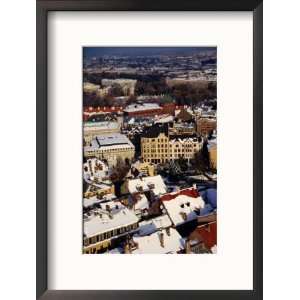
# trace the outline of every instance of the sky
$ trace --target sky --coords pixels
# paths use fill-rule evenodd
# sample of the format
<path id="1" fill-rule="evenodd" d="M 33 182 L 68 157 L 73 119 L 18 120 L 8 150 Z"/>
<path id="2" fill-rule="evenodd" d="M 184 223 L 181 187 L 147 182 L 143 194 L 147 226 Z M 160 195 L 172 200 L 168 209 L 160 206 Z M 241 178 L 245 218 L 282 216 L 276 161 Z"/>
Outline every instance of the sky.
<path id="1" fill-rule="evenodd" d="M 85 58 L 96 57 L 100 57 L 104 55 L 139 56 L 156 55 L 160 55 L 164 54 L 169 55 L 175 54 L 179 55 L 184 54 L 189 55 L 197 52 L 201 52 L 213 50 L 216 50 L 216 47 L 84 47 L 83 52 Z"/>

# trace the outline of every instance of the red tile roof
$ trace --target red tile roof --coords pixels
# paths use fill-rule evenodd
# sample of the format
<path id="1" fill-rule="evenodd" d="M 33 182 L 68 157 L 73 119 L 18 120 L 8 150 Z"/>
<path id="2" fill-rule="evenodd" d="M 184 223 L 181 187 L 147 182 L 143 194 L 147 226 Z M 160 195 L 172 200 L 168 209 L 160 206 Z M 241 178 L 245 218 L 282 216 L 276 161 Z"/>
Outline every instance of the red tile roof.
<path id="1" fill-rule="evenodd" d="M 195 230 L 191 235 L 192 238 L 196 237 L 205 244 L 206 248 L 210 249 L 215 245 L 217 244 L 217 222 L 213 222 L 205 225 L 198 226 Z"/>
<path id="2" fill-rule="evenodd" d="M 163 201 L 169 201 L 176 198 L 177 196 L 182 195 L 188 196 L 194 198 L 200 197 L 199 196 L 198 191 L 194 188 L 187 188 L 189 189 L 184 189 L 176 193 L 172 193 L 166 194 L 160 197 L 160 200 Z"/>

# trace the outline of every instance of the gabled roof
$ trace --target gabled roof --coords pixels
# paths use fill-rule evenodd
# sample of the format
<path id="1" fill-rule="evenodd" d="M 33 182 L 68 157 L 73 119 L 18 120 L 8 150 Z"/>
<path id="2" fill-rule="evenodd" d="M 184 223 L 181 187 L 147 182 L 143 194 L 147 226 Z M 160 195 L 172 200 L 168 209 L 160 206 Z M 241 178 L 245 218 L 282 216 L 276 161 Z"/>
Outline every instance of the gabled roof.
<path id="1" fill-rule="evenodd" d="M 159 136 L 160 133 L 164 133 L 167 137 L 168 135 L 168 125 L 167 123 L 159 124 L 157 123 L 150 127 L 144 130 L 144 131 L 141 135 L 141 137 L 151 138 L 155 138 Z"/>
<path id="2" fill-rule="evenodd" d="M 193 120 L 193 116 L 188 112 L 184 109 L 183 109 L 177 114 L 176 118 L 181 120 L 184 121 L 189 121 Z"/>
<path id="3" fill-rule="evenodd" d="M 177 226 L 196 219 L 200 215 L 200 211 L 205 207 L 205 203 L 195 188 L 187 188 L 189 189 L 184 189 L 178 192 L 172 193 L 167 194 L 160 197 L 160 199 L 164 208 L 175 226 Z"/>

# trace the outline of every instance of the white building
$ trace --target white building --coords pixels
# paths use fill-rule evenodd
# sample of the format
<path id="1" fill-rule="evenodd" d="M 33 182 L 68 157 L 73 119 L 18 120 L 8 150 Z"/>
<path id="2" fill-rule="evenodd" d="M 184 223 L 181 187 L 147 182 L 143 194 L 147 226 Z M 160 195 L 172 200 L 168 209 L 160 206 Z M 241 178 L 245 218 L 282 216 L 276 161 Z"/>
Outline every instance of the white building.
<path id="1" fill-rule="evenodd" d="M 120 131 L 120 125 L 121 124 L 116 121 L 103 121 L 99 122 L 84 122 L 83 127 L 83 129 L 84 139 L 86 143 L 90 143 L 92 139 L 99 135 L 115 133 L 119 133 Z"/>
<path id="2" fill-rule="evenodd" d="M 86 158 L 94 157 L 107 160 L 109 165 L 116 165 L 118 159 L 124 160 L 128 159 L 130 162 L 134 158 L 135 148 L 129 139 L 124 135 L 117 133 L 113 134 L 107 134 L 95 137 L 88 145 L 84 147 L 84 154 Z"/>

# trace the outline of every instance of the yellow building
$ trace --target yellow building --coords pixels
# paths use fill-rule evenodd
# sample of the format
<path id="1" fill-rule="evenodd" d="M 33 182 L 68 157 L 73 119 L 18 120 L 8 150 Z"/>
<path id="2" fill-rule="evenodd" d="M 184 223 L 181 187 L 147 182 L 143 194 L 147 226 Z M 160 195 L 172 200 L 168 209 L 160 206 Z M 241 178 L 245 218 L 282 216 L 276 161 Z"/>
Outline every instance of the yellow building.
<path id="1" fill-rule="evenodd" d="M 84 198 L 90 198 L 96 196 L 100 199 L 104 197 L 106 195 L 115 194 L 115 192 L 114 185 L 111 183 L 106 183 L 100 182 L 102 183 L 93 183 L 89 185 L 87 189 L 84 193 Z"/>
<path id="2" fill-rule="evenodd" d="M 141 162 L 143 163 L 139 163 L 136 167 L 139 171 L 144 173 L 148 176 L 154 176 L 156 174 L 154 165 L 148 162 Z"/>
<path id="3" fill-rule="evenodd" d="M 208 147 L 210 162 L 211 166 L 213 169 L 217 169 L 217 144 L 216 140 L 212 140 L 214 141 L 209 142 Z"/>
<path id="4" fill-rule="evenodd" d="M 141 151 L 142 157 L 145 162 L 154 163 L 164 163 L 169 161 L 173 161 L 181 158 L 188 159 L 188 160 L 193 158 L 195 153 L 201 150 L 202 144 L 196 136 L 190 136 L 186 137 L 182 136 L 168 136 L 168 128 L 166 124 L 161 126 L 154 126 L 147 132 L 141 137 Z"/>

